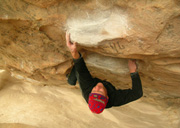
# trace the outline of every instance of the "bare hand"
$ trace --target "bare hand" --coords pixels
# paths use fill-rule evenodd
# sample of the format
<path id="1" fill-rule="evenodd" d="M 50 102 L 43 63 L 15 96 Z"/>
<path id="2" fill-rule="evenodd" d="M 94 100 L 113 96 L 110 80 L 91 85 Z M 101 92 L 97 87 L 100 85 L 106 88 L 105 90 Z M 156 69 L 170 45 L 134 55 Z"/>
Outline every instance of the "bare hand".
<path id="1" fill-rule="evenodd" d="M 136 60 L 128 60 L 128 65 L 130 73 L 132 73 L 136 72 L 137 68 Z"/>
<path id="2" fill-rule="evenodd" d="M 75 42 L 72 43 L 70 40 L 70 35 L 67 31 L 66 33 L 66 44 L 68 48 L 69 48 L 71 52 L 77 52 L 77 43 Z"/>
<path id="3" fill-rule="evenodd" d="M 73 58 L 76 59 L 78 59 L 80 56 L 77 50 L 77 43 L 75 42 L 72 43 L 70 40 L 70 34 L 66 32 L 66 44 L 69 49 L 71 53 Z"/>

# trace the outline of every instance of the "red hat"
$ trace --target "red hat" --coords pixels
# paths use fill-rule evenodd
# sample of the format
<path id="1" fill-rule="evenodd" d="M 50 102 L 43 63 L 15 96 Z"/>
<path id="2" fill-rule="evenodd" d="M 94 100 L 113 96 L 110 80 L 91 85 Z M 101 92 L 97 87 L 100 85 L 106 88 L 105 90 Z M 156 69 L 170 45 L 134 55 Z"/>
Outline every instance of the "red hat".
<path id="1" fill-rule="evenodd" d="M 108 100 L 109 99 L 104 96 L 100 94 L 94 93 L 90 93 L 89 95 L 89 99 L 88 103 L 90 110 L 94 113 L 98 114 L 102 112 L 106 106 L 108 101 Z"/>

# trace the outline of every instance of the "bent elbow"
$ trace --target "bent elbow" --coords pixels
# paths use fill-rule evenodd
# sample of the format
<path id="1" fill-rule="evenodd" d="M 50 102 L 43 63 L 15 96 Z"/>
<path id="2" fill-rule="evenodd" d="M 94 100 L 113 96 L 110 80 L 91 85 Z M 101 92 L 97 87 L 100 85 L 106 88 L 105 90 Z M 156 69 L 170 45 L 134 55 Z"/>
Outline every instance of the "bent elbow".
<path id="1" fill-rule="evenodd" d="M 139 95 L 139 99 L 140 98 L 143 96 L 143 92 L 142 91 Z"/>
<path id="2" fill-rule="evenodd" d="M 137 100 L 138 99 L 142 97 L 143 96 L 143 92 L 141 91 L 140 93 L 139 91 L 136 95 Z"/>

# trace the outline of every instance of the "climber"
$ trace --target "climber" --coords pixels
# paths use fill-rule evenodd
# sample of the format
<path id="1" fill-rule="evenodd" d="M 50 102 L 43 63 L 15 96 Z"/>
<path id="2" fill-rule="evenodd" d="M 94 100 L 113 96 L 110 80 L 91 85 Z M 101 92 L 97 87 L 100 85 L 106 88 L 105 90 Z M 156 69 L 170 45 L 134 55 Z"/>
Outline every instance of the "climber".
<path id="1" fill-rule="evenodd" d="M 82 94 L 84 98 L 88 104 L 89 107 L 92 112 L 98 114 L 102 112 L 105 108 L 110 108 L 113 106 L 120 106 L 128 103 L 135 100 L 139 99 L 143 94 L 141 82 L 139 75 L 137 71 L 137 66 L 135 60 L 129 60 L 128 63 L 130 73 L 132 81 L 132 89 L 127 89 L 123 90 L 119 89 L 118 90 L 110 83 L 106 81 L 98 79 L 99 78 L 93 78 L 87 68 L 83 58 L 81 54 L 77 49 L 77 43 L 75 42 L 71 42 L 69 33 L 66 33 L 66 44 L 70 51 L 73 58 L 74 65 L 71 71 L 67 76 L 69 85 L 76 85 L 76 81 L 78 80 L 82 93 Z"/>

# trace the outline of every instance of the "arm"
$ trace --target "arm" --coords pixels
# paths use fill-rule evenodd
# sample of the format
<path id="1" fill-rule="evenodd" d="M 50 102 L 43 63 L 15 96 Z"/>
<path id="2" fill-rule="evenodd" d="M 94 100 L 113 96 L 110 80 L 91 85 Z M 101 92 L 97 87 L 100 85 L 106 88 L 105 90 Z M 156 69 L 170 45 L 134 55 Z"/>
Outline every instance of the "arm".
<path id="1" fill-rule="evenodd" d="M 118 90 L 115 91 L 113 96 L 114 100 L 113 102 L 113 106 L 119 106 L 130 102 L 138 99 L 141 97 L 142 97 L 143 93 L 140 77 L 138 73 L 137 71 L 136 73 L 137 66 L 135 62 L 136 61 L 129 60 L 128 65 L 129 65 L 129 69 L 132 81 L 132 89 Z"/>
<path id="2" fill-rule="evenodd" d="M 75 42 L 71 42 L 70 39 L 70 34 L 68 33 L 66 33 L 66 44 L 70 51 L 73 58 L 75 59 L 79 59 L 80 57 L 80 56 L 77 50 L 77 43 Z"/>
<path id="3" fill-rule="evenodd" d="M 87 68 L 83 58 L 82 59 L 81 55 L 77 50 L 77 43 L 75 42 L 72 43 L 70 40 L 70 34 L 68 33 L 66 33 L 66 42 L 67 46 L 69 49 L 73 58 L 74 63 L 76 70 L 77 71 L 79 76 L 78 79 L 79 77 L 79 81 L 80 83 L 79 84 L 83 86 L 81 86 L 82 90 L 87 90 L 94 81 L 94 80 L 91 75 Z"/>

